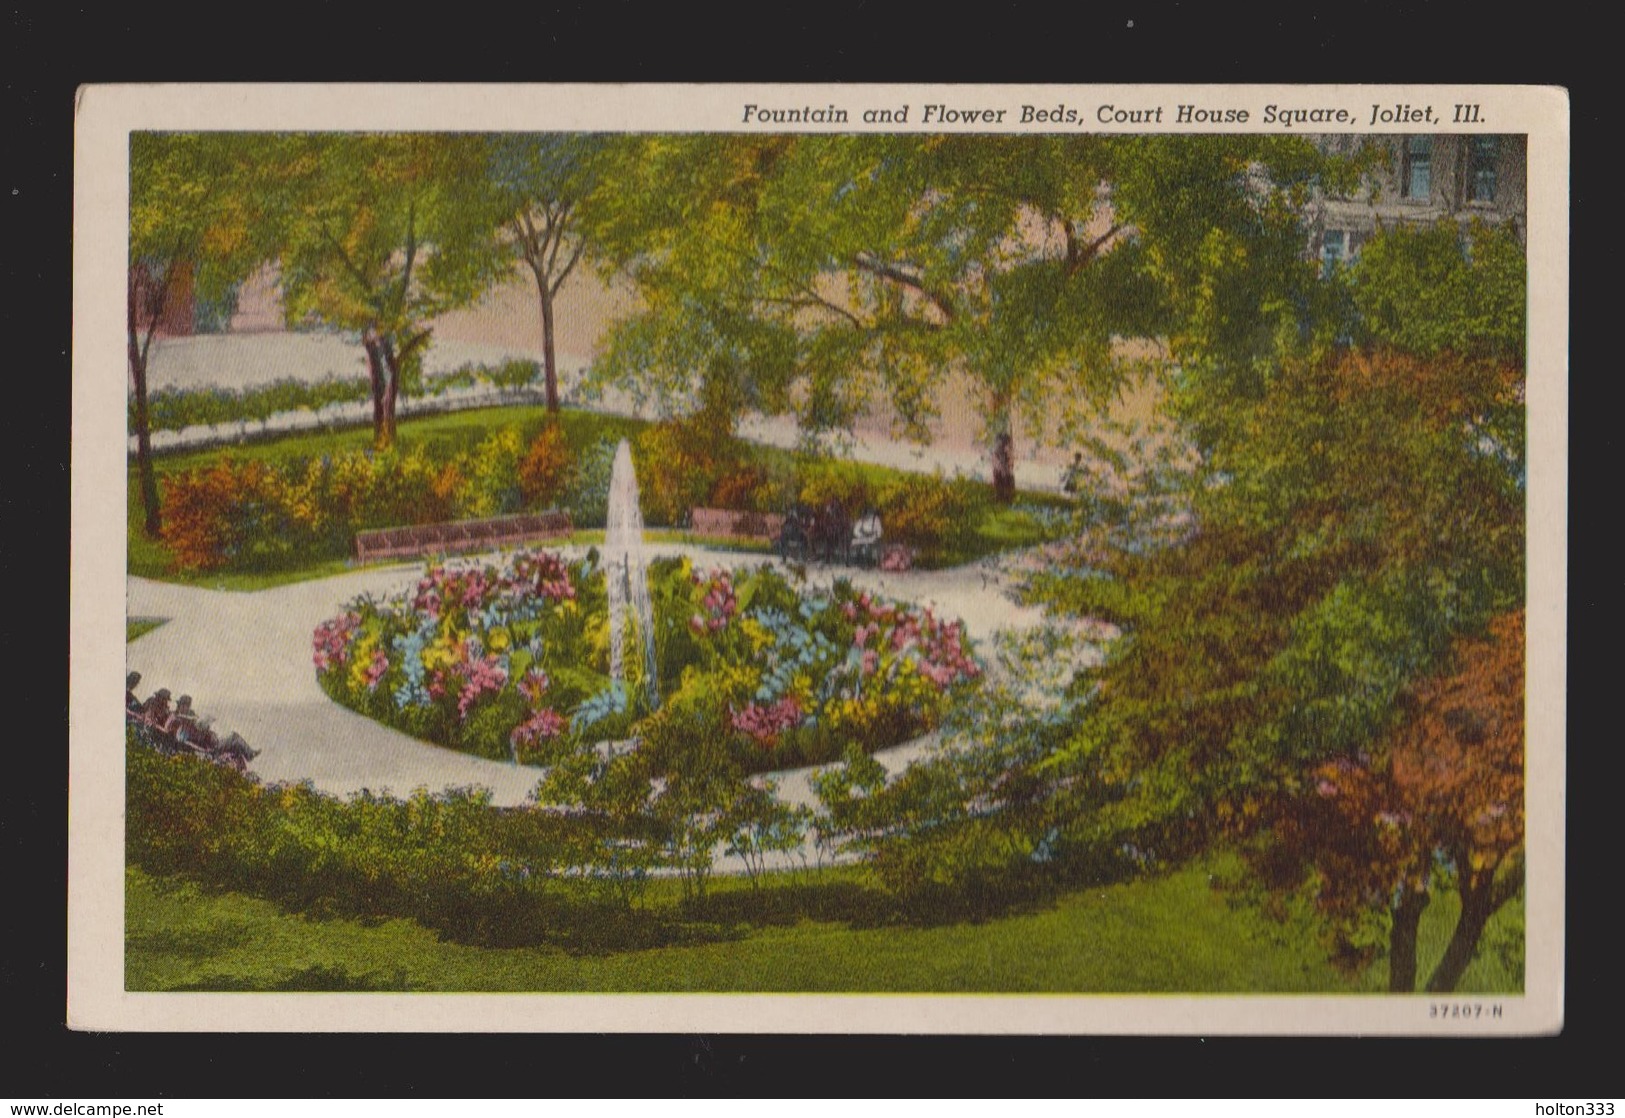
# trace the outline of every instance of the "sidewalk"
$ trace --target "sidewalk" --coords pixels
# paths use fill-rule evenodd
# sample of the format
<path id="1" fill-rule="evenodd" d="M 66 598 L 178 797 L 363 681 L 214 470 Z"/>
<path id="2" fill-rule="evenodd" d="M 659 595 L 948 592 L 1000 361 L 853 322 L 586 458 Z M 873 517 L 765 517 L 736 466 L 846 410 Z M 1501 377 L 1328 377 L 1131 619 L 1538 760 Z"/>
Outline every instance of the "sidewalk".
<path id="1" fill-rule="evenodd" d="M 489 787 L 498 805 L 524 804 L 541 776 L 537 769 L 484 759 L 421 742 L 334 703 L 318 686 L 311 658 L 311 633 L 359 594 L 389 595 L 408 586 L 422 569 L 415 563 L 363 571 L 250 593 L 217 591 L 129 577 L 127 615 L 166 618 L 169 622 L 127 645 L 127 668 L 143 673 L 144 687 L 194 695 L 196 706 L 224 731 L 236 730 L 261 752 L 251 766 L 264 781 L 309 781 L 318 789 L 340 796 L 366 790 L 403 796 L 421 786 L 436 791 L 469 784 Z M 1006 594 L 1007 578 L 996 565 L 985 562 L 948 570 L 889 572 L 843 568 L 815 568 L 810 575 L 814 586 L 840 576 L 876 593 L 916 601 L 964 621 L 972 640 L 985 641 L 1002 629 L 1027 629 L 1043 621 L 1042 609 L 1019 606 Z M 759 557 L 672 544 L 649 546 L 652 556 L 686 554 L 703 566 L 765 561 Z M 793 802 L 812 802 L 807 770 L 782 774 L 781 796 Z M 884 762 L 900 767 L 923 753 L 925 741 L 901 745 L 881 755 Z"/>

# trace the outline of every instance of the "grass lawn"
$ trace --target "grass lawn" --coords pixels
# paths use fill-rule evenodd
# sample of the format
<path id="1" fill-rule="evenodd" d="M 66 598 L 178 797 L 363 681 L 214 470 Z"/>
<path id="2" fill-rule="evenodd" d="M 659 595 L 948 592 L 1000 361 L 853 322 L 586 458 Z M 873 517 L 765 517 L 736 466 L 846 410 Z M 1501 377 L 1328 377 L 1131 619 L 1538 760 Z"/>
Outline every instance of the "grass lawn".
<path id="1" fill-rule="evenodd" d="M 1067 893 L 1033 910 L 982 921 L 929 926 L 875 925 L 808 912 L 800 900 L 808 885 L 780 875 L 756 898 L 739 878 L 719 880 L 705 919 L 687 944 L 596 954 L 572 954 L 553 947 L 488 948 L 448 942 L 410 920 L 312 919 L 236 893 L 208 894 L 183 879 L 154 877 L 132 866 L 126 881 L 126 987 L 131 990 L 312 990 L 766 992 L 1380 992 L 1386 977 L 1381 963 L 1352 979 L 1331 968 L 1306 921 L 1277 922 L 1212 887 L 1202 866 L 1157 878 Z M 1514 992 L 1522 983 L 1522 909 L 1520 900 L 1496 917 L 1461 992 Z M 1422 973 L 1442 951 L 1454 911 L 1441 900 L 1429 907 L 1422 930 Z M 772 922 L 736 918 L 743 912 L 778 913 Z M 826 870 L 814 878 L 851 878 L 851 870 Z"/>
<path id="2" fill-rule="evenodd" d="M 143 532 L 138 473 L 132 461 L 128 471 L 127 500 L 128 570 L 133 575 L 219 589 L 249 591 L 325 577 L 357 568 L 354 561 L 342 557 L 316 556 L 294 567 L 262 572 L 177 574 L 168 548 L 160 541 L 148 539 Z M 357 426 L 322 432 L 304 432 L 249 440 L 239 446 L 175 452 L 154 457 L 161 488 L 165 477 L 206 466 L 228 453 L 241 460 L 276 463 L 371 447 L 371 426 Z M 417 445 L 446 456 L 471 449 L 500 428 L 517 427 L 528 442 L 549 418 L 541 405 L 473 410 L 400 420 L 398 442 L 403 450 Z M 1020 511 L 990 505 L 969 549 L 946 557 L 944 565 L 955 565 L 1013 548 L 1036 544 L 1044 538 L 1042 526 Z M 563 409 L 559 416 L 572 447 L 586 448 L 601 440 L 634 437 L 646 422 L 574 409 Z M 853 467 L 875 489 L 905 475 L 900 470 L 859 462 Z M 790 471 L 796 456 L 782 449 L 757 446 L 752 451 L 769 469 Z M 768 551 L 735 541 L 700 541 L 683 533 L 651 531 L 651 538 L 722 544 L 744 552 Z M 1021 501 L 1049 505 L 1066 504 L 1053 494 L 1023 493 Z"/>
<path id="3" fill-rule="evenodd" d="M 146 618 L 128 618 L 126 625 L 126 638 L 128 643 L 160 627 L 168 620 L 164 618 Z"/>

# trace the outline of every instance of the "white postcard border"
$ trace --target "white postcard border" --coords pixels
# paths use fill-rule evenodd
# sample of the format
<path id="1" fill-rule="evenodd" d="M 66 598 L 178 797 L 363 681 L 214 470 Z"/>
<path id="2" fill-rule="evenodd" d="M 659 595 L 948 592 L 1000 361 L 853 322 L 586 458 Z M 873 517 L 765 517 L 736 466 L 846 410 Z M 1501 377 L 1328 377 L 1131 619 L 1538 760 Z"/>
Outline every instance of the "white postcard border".
<path id="1" fill-rule="evenodd" d="M 157 85 L 84 87 L 76 112 L 71 550 L 68 1024 L 96 1030 L 433 1031 L 1367 1035 L 1546 1034 L 1560 1029 L 1563 1003 L 1567 467 L 1569 107 L 1565 91 L 1550 87 L 1444 86 L 498 85 Z M 1303 123 L 1297 132 L 1473 131 L 1528 134 L 1529 350 L 1527 900 L 1526 992 L 1520 996 L 1266 995 L 710 995 L 129 993 L 124 990 L 123 719 L 113 702 L 124 671 L 126 434 L 124 315 L 129 133 L 134 130 L 935 131 L 1273 131 L 1260 118 L 1270 105 L 1359 109 L 1354 127 Z M 905 105 L 1005 109 L 1000 123 L 863 123 L 862 111 Z M 1481 105 L 1481 123 L 1364 121 L 1375 105 Z M 745 105 L 843 108 L 846 122 L 754 125 L 742 119 Z M 1250 113 L 1248 122 L 1215 128 L 1173 120 L 1178 104 Z M 1064 127 L 1019 121 L 1021 106 L 1077 108 L 1086 119 Z M 1166 109 L 1161 123 L 1101 123 L 1097 113 L 1106 105 L 1132 110 Z M 1429 1010 L 1439 1002 L 1500 1005 L 1500 1017 L 1435 1017 Z"/>

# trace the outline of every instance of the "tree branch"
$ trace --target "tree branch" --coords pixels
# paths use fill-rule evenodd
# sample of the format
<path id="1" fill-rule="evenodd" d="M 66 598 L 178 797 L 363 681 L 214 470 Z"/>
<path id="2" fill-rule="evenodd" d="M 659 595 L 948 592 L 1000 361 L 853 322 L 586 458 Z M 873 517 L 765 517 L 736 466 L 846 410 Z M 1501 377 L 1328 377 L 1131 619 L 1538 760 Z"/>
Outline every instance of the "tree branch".
<path id="1" fill-rule="evenodd" d="M 758 294 L 751 297 L 754 302 L 798 308 L 821 308 L 843 317 L 859 330 L 873 329 L 872 324 L 866 323 L 853 312 L 819 295 L 809 289 L 803 296 L 771 296 Z"/>
<path id="2" fill-rule="evenodd" d="M 403 312 L 408 304 L 411 279 L 417 248 L 415 221 L 416 197 L 409 202 L 407 229 L 407 240 L 406 251 L 400 286 L 399 306 Z"/>
<path id="3" fill-rule="evenodd" d="M 350 273 L 364 294 L 370 301 L 373 297 L 372 284 L 370 278 L 353 261 L 341 243 L 333 235 L 324 223 L 318 226 L 318 233 L 331 247 L 341 262 Z"/>
<path id="4" fill-rule="evenodd" d="M 548 219 L 543 241 L 547 246 L 546 274 L 551 278 L 556 274 L 557 260 L 560 249 L 563 242 L 563 232 L 553 212 L 549 209 L 546 214 Z"/>
<path id="5" fill-rule="evenodd" d="M 551 285 L 550 293 L 556 297 L 564 282 L 584 254 L 586 246 L 585 240 L 578 240 L 572 255 Z"/>
<path id="6" fill-rule="evenodd" d="M 873 258 L 860 252 L 854 259 L 854 263 L 863 270 L 916 291 L 930 302 L 950 321 L 957 317 L 957 311 L 952 302 L 947 296 L 928 287 L 923 280 L 895 266 Z"/>
<path id="7" fill-rule="evenodd" d="M 528 208 L 522 208 L 514 221 L 517 235 L 522 247 L 522 254 L 526 262 L 540 278 L 543 273 L 535 228 L 530 218 Z"/>
<path id="8" fill-rule="evenodd" d="M 428 341 L 432 333 L 432 328 L 425 327 L 404 341 L 396 353 L 396 361 L 404 360 L 411 352 Z"/>
<path id="9" fill-rule="evenodd" d="M 1523 854 L 1517 851 L 1511 858 L 1512 867 L 1507 874 L 1498 878 L 1492 876 L 1490 886 L 1490 909 L 1493 913 L 1514 897 L 1523 884 Z"/>
<path id="10" fill-rule="evenodd" d="M 1086 264 L 1096 256 L 1104 245 L 1123 229 L 1123 224 L 1114 224 L 1101 236 L 1086 244 L 1080 244 L 1077 238 L 1077 232 L 1073 222 L 1066 220 L 1063 224 L 1067 242 L 1065 274 L 1069 277 L 1073 276 Z"/>

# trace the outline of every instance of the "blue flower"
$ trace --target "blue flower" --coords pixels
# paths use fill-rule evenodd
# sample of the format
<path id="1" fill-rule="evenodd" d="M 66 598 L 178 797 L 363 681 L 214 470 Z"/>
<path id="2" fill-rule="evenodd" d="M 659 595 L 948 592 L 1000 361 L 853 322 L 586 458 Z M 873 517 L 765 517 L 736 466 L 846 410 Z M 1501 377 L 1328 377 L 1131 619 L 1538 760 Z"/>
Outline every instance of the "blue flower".
<path id="1" fill-rule="evenodd" d="M 408 678 L 394 691 L 394 697 L 397 707 L 403 709 L 429 705 L 430 698 L 422 683 L 422 669 L 419 663 L 415 679 L 409 671 Z"/>
<path id="2" fill-rule="evenodd" d="M 621 682 L 618 680 L 611 683 L 609 687 L 586 700 L 580 705 L 572 719 L 572 729 L 579 730 L 595 724 L 613 716 L 623 714 L 627 711 L 629 703 L 627 693 Z"/>

